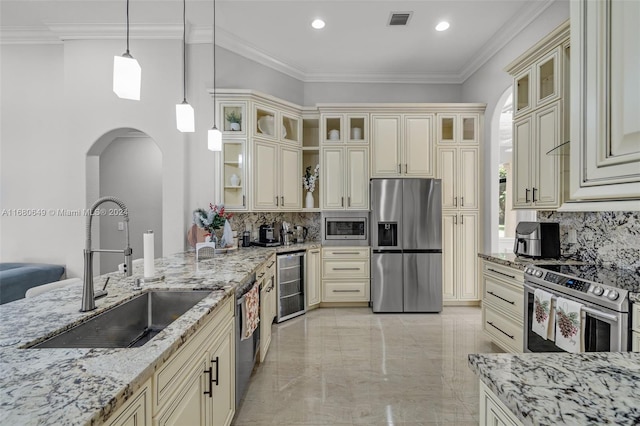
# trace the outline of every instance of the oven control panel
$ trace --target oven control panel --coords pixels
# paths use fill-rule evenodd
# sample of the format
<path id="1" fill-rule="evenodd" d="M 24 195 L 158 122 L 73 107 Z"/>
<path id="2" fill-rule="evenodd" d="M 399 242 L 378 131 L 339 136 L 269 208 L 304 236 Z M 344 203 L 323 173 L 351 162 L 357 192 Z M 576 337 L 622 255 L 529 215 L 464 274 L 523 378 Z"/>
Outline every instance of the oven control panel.
<path id="1" fill-rule="evenodd" d="M 591 283 L 573 278 L 569 278 L 565 276 L 556 274 L 552 272 L 547 271 L 543 271 L 535 268 L 528 267 L 525 269 L 525 273 L 539 278 L 549 282 L 569 288 L 584 293 L 588 292 L 591 286 Z"/>

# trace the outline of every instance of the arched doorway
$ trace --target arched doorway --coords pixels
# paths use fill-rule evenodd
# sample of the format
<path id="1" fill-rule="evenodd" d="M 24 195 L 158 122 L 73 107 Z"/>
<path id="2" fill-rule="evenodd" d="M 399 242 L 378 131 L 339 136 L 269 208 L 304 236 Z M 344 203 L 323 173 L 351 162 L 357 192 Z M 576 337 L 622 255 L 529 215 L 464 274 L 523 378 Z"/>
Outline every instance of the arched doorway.
<path id="1" fill-rule="evenodd" d="M 117 129 L 105 134 L 96 141 L 88 152 L 86 162 L 88 204 L 92 204 L 98 198 L 109 195 L 117 197 L 124 201 L 128 208 L 129 218 L 130 245 L 133 250 L 133 259 L 143 258 L 142 234 L 148 230 L 154 230 L 154 249 L 155 257 L 162 257 L 162 153 L 154 140 L 143 132 L 133 129 Z M 122 216 L 105 215 L 98 218 L 92 229 L 93 247 L 116 249 L 124 248 L 124 237 Z M 116 271 L 119 264 L 123 262 L 123 257 L 116 254 L 101 254 L 94 268 L 102 273 Z"/>

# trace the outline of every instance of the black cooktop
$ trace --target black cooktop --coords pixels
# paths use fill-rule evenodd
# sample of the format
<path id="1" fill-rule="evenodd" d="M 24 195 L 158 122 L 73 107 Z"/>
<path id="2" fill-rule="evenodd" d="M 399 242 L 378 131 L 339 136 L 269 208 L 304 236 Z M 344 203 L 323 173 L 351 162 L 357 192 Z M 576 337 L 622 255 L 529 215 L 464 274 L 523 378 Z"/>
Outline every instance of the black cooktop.
<path id="1" fill-rule="evenodd" d="M 628 268 L 618 268 L 609 266 L 590 264 L 582 265 L 537 264 L 536 267 L 565 275 L 576 278 L 630 291 L 636 293 L 640 292 L 640 270 Z"/>

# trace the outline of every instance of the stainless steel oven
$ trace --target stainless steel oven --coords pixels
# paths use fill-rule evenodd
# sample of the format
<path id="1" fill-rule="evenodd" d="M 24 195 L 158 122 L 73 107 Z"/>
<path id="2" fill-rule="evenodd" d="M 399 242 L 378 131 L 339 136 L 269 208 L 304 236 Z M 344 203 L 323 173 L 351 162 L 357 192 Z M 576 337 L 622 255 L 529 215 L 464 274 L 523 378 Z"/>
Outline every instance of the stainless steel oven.
<path id="1" fill-rule="evenodd" d="M 323 245 L 369 246 L 368 225 L 369 212 L 324 212 L 322 215 L 322 223 L 321 228 Z"/>
<path id="2" fill-rule="evenodd" d="M 603 283 L 602 275 L 593 271 L 603 270 L 592 265 L 571 266 L 561 265 L 530 265 L 525 268 L 524 301 L 524 352 L 563 352 L 552 340 L 545 339 L 531 330 L 534 316 L 534 293 L 537 288 L 552 294 L 552 300 L 562 297 L 582 303 L 581 316 L 583 323 L 582 341 L 585 352 L 622 352 L 630 350 L 630 322 L 628 290 Z"/>

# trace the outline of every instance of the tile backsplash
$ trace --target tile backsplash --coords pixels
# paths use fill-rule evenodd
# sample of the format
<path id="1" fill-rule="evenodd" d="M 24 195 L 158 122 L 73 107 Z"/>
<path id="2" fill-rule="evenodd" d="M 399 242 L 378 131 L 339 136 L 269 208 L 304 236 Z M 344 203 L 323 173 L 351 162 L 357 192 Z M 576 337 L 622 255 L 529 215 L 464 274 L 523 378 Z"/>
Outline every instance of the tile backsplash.
<path id="1" fill-rule="evenodd" d="M 559 222 L 561 249 L 563 255 L 579 260 L 601 264 L 612 264 L 619 267 L 640 269 L 640 212 L 569 212 L 539 211 L 537 215 L 539 221 L 546 222 Z M 568 242 L 568 234 L 570 229 L 576 229 L 577 243 L 573 244 Z"/>
<path id="2" fill-rule="evenodd" d="M 254 212 L 250 213 L 235 213 L 230 223 L 234 231 L 238 231 L 238 235 L 241 235 L 244 230 L 252 230 L 252 239 L 257 239 L 259 226 L 263 224 L 272 224 L 275 222 L 280 222 L 285 221 L 292 225 L 300 225 L 305 226 L 308 230 L 307 241 L 320 241 L 320 213 L 294 212 Z"/>

